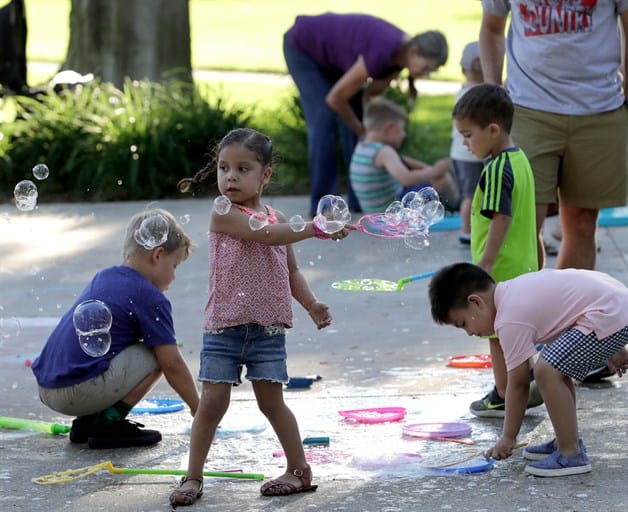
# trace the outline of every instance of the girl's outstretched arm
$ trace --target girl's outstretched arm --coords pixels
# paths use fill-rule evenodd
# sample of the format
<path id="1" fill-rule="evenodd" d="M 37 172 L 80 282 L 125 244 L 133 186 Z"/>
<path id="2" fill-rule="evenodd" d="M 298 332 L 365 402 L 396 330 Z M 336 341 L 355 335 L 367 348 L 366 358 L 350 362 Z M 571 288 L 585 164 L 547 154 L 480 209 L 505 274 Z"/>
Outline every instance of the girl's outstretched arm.
<path id="1" fill-rule="evenodd" d="M 250 227 L 249 220 L 249 215 L 237 209 L 232 207 L 228 213 L 224 215 L 220 215 L 212 210 L 210 218 L 210 230 L 214 232 L 218 232 L 227 234 L 237 238 L 252 241 L 269 245 L 287 245 L 317 236 L 327 238 L 335 238 L 335 236 L 327 235 L 322 235 L 316 232 L 311 221 L 305 223 L 305 228 L 301 231 L 295 231 L 286 220 L 284 215 L 279 212 L 276 212 L 280 222 L 276 224 L 270 224 L 258 230 L 254 230 Z M 349 234 L 349 228 L 345 228 L 337 234 L 339 238 L 343 238 Z"/>
<path id="2" fill-rule="evenodd" d="M 289 275 L 289 279 L 292 296 L 309 314 L 319 330 L 330 325 L 332 319 L 326 304 L 319 302 L 310 287 L 305 277 L 299 269 L 292 246 L 287 246 L 287 258 Z"/>

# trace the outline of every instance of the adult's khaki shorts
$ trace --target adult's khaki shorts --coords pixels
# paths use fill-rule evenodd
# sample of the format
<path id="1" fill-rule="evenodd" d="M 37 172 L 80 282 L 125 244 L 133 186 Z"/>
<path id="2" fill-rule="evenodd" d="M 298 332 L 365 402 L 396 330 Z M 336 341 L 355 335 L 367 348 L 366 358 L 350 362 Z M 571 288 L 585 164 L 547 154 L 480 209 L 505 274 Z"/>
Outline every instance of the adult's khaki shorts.
<path id="1" fill-rule="evenodd" d="M 111 360 L 109 368 L 102 374 L 87 381 L 64 388 L 49 389 L 40 387 L 39 394 L 41 401 L 51 409 L 70 416 L 82 416 L 92 414 L 104 410 L 123 398 L 151 373 L 159 368 L 158 363 L 153 351 L 141 344 L 135 344 L 122 351 Z"/>
<path id="2" fill-rule="evenodd" d="M 589 116 L 561 115 L 515 106 L 515 111 L 512 135 L 515 144 L 522 148 L 530 161 L 535 180 L 536 203 L 541 204 L 556 204 L 558 198 L 562 205 L 591 209 L 599 209 L 626 205 L 628 161 L 628 110 L 623 106 L 616 110 Z"/>

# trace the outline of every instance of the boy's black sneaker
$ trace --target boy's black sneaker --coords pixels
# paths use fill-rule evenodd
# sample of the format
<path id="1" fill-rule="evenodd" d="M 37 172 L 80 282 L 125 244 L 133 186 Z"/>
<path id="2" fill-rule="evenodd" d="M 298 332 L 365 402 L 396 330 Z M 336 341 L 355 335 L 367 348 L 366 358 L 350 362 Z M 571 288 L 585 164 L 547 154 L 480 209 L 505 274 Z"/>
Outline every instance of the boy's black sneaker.
<path id="1" fill-rule="evenodd" d="M 501 418 L 505 417 L 505 400 L 499 396 L 495 386 L 490 392 L 481 399 L 471 403 L 470 408 L 471 413 L 478 417 Z M 541 405 L 543 401 L 535 381 L 533 379 L 530 383 L 528 399 L 526 410 Z"/>
<path id="2" fill-rule="evenodd" d="M 155 430 L 143 429 L 143 424 L 124 419 L 104 425 L 97 425 L 88 438 L 88 447 L 94 449 L 122 448 L 131 447 L 144 447 L 153 445 L 161 441 L 162 437 L 160 432 Z"/>
<path id="3" fill-rule="evenodd" d="M 587 383 L 594 383 L 599 382 L 604 379 L 615 375 L 615 372 L 610 370 L 608 366 L 606 365 L 603 366 L 590 371 L 585 377 L 582 382 Z"/>
<path id="4" fill-rule="evenodd" d="M 70 442 L 80 444 L 88 442 L 88 438 L 94 429 L 94 425 L 95 415 L 78 416 L 72 423 L 71 429 L 69 433 L 69 438 Z"/>
<path id="5" fill-rule="evenodd" d="M 470 406 L 470 412 L 476 416 L 481 417 L 503 418 L 505 415 L 505 400 L 499 396 L 495 387 L 489 392 L 489 393 L 479 400 L 472 402 Z"/>

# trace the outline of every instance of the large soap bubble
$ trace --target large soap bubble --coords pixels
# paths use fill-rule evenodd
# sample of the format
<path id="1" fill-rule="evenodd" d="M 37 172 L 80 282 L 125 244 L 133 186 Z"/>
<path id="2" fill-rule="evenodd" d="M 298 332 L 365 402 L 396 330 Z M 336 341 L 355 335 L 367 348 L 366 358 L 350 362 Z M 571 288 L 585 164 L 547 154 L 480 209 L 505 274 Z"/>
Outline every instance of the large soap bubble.
<path id="1" fill-rule="evenodd" d="M 38 195 L 38 191 L 36 186 L 31 180 L 23 180 L 16 184 L 14 190 L 14 194 L 16 207 L 21 211 L 32 211 L 36 206 Z"/>
<path id="2" fill-rule="evenodd" d="M 322 231 L 328 234 L 332 234 L 341 231 L 344 227 L 351 219 L 351 215 L 348 206 L 342 197 L 333 195 L 325 195 L 319 200 L 317 208 L 317 213 L 313 220 L 314 224 Z"/>
<path id="3" fill-rule="evenodd" d="M 214 211 L 219 215 L 225 215 L 230 212 L 231 206 L 231 202 L 229 198 L 223 195 L 215 197 L 213 207 Z"/>
<path id="4" fill-rule="evenodd" d="M 84 352 L 93 357 L 99 357 L 107 353 L 111 346 L 111 341 L 110 330 L 112 323 L 112 315 L 110 310 L 104 302 L 95 299 L 91 299 L 83 302 L 76 306 L 73 313 L 73 321 L 80 345 Z"/>
<path id="5" fill-rule="evenodd" d="M 134 234 L 134 238 L 136 242 L 147 250 L 151 250 L 161 245 L 167 241 L 169 229 L 168 220 L 161 214 L 158 214 L 145 218 L 142 222 L 139 228 L 137 228 Z"/>

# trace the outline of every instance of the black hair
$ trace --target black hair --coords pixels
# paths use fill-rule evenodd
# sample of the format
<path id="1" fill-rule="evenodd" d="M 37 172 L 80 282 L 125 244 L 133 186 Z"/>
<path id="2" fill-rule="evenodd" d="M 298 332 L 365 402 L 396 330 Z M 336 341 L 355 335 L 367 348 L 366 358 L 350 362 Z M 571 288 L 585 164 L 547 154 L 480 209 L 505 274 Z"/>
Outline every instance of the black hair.
<path id="1" fill-rule="evenodd" d="M 454 309 L 466 308 L 468 296 L 474 293 L 487 291 L 496 281 L 484 270 L 480 267 L 470 263 L 464 262 L 451 264 L 440 269 L 431 279 L 428 290 L 431 307 L 432 319 L 439 324 L 447 324 L 450 312 Z"/>
<path id="2" fill-rule="evenodd" d="M 215 147 L 213 153 L 213 157 L 208 164 L 199 171 L 191 178 L 184 178 L 178 182 L 177 187 L 180 192 L 188 192 L 192 187 L 205 179 L 214 171 L 217 158 L 224 147 L 234 144 L 238 144 L 243 146 L 248 150 L 255 154 L 257 161 L 264 167 L 272 165 L 274 158 L 272 141 L 269 137 L 253 129 L 247 128 L 236 128 L 226 134 Z"/>
<path id="3" fill-rule="evenodd" d="M 452 118 L 457 119 L 469 119 L 482 128 L 486 128 L 490 123 L 495 123 L 501 126 L 504 131 L 510 133 L 513 121 L 514 109 L 511 99 L 505 89 L 499 86 L 491 84 L 480 84 L 470 88 L 457 102 L 454 107 L 452 113 Z"/>

